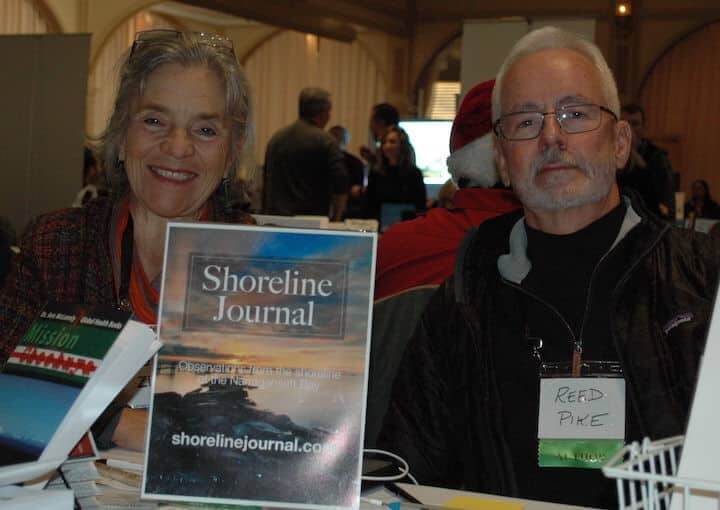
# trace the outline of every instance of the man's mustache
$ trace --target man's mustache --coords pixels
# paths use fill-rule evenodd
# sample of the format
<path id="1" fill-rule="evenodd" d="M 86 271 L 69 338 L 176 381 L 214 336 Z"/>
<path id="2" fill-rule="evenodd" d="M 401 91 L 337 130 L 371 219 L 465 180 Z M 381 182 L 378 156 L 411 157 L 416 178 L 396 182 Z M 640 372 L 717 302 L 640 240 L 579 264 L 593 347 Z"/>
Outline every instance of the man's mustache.
<path id="1" fill-rule="evenodd" d="M 588 176 L 592 176 L 594 173 L 592 167 L 585 161 L 581 158 L 575 157 L 570 154 L 555 147 L 551 147 L 531 162 L 531 173 L 532 177 L 535 177 L 545 165 L 559 164 L 576 167 Z"/>

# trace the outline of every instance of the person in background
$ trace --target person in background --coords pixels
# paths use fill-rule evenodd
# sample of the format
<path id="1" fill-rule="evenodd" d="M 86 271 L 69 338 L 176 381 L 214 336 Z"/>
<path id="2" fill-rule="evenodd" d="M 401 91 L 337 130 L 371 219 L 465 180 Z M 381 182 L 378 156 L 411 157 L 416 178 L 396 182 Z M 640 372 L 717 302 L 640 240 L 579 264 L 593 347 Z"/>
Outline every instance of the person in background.
<path id="1" fill-rule="evenodd" d="M 78 193 L 71 207 L 81 207 L 91 200 L 95 199 L 102 193 L 108 192 L 104 187 L 100 185 L 101 173 L 95 157 L 91 149 L 85 146 L 84 151 L 83 180 L 82 181 L 83 187 Z"/>
<path id="2" fill-rule="evenodd" d="M 389 128 L 394 126 L 398 126 L 400 119 L 399 113 L 396 107 L 388 103 L 380 103 L 373 106 L 371 113 L 369 124 L 369 128 L 375 147 L 371 148 L 363 145 L 360 149 L 360 155 L 367 163 L 370 168 L 377 163 L 379 148 L 376 146 L 379 144 Z"/>
<path id="3" fill-rule="evenodd" d="M 400 121 L 399 113 L 396 107 L 388 103 L 380 103 L 372 107 L 372 110 L 369 125 L 370 130 L 375 141 L 380 141 L 386 133 L 390 127 L 397 126 Z"/>
<path id="4" fill-rule="evenodd" d="M 433 295 L 406 350 L 398 371 L 379 446 L 403 457 L 421 484 L 582 506 L 609 508 L 618 506 L 615 482 L 604 477 L 599 467 L 624 443 L 648 437 L 655 439 L 684 433 L 709 323 L 718 277 L 720 245 L 709 236 L 674 227 L 648 211 L 633 197 L 621 196 L 614 174 L 625 165 L 631 150 L 631 130 L 627 122 L 620 120 L 620 104 L 614 78 L 598 47 L 579 36 L 550 26 L 528 33 L 515 44 L 499 70 L 492 103 L 497 168 L 505 185 L 511 185 L 524 209 L 484 221 L 463 243 L 458 253 L 455 272 Z M 600 434 L 581 437 L 588 414 Z M 601 399 L 588 397 L 587 388 L 604 388 Z M 577 391 L 571 401 L 563 391 Z"/>
<path id="5" fill-rule="evenodd" d="M 720 222 L 716 222 L 710 229 L 707 234 L 714 238 L 719 242 L 720 242 Z"/>
<path id="6" fill-rule="evenodd" d="M 12 245 L 9 237 L 0 229 L 0 287 L 1 287 L 9 270 L 13 253 L 11 250 Z"/>
<path id="7" fill-rule="evenodd" d="M 454 119 L 449 142 L 450 154 L 447 163 L 452 179 L 459 187 L 454 196 L 453 209 L 434 208 L 415 220 L 395 224 L 380 237 L 378 242 L 369 388 L 366 428 L 366 446 L 373 447 L 390 397 L 391 384 L 408 341 L 414 331 L 423 309 L 434 292 L 455 270 L 457 250 L 470 229 L 493 217 L 519 209 L 521 205 L 512 192 L 502 186 L 493 159 L 493 141 L 491 111 L 491 95 L 495 80 L 491 80 L 474 85 L 465 96 Z"/>
<path id="8" fill-rule="evenodd" d="M 121 66 L 119 87 L 110 119 L 98 143 L 111 187 L 111 195 L 88 202 L 84 207 L 64 209 L 40 217 L 31 222 L 20 241 L 20 250 L 0 294 L 0 364 L 2 364 L 47 302 L 78 303 L 115 306 L 130 311 L 136 320 L 156 324 L 167 223 L 172 220 L 255 223 L 242 209 L 242 190 L 236 186 L 236 176 L 251 118 L 248 82 L 234 54 L 231 40 L 216 35 L 158 30 L 138 33 Z M 134 447 L 142 447 L 142 434 L 129 438 Z"/>
<path id="9" fill-rule="evenodd" d="M 346 150 L 350 139 L 348 130 L 343 126 L 337 125 L 330 128 L 329 132 L 337 142 L 342 152 L 349 179 L 349 189 L 347 207 L 345 213 L 345 218 L 363 218 L 365 213 L 365 197 L 364 195 L 366 183 L 366 168 L 362 161 Z"/>
<path id="10" fill-rule="evenodd" d="M 451 209 L 455 208 L 454 198 L 458 188 L 452 179 L 448 179 L 440 188 L 437 194 L 437 198 L 433 204 L 433 208 L 442 208 Z"/>
<path id="11" fill-rule="evenodd" d="M 368 207 L 368 216 L 380 220 L 383 204 L 407 204 L 412 210 L 413 214 L 424 211 L 426 206 L 426 192 L 422 172 L 415 166 L 414 151 L 404 130 L 398 127 L 389 127 L 382 139 L 379 158 L 376 165 L 371 168 L 368 179 L 367 197 Z"/>
<path id="12" fill-rule="evenodd" d="M 264 213 L 275 215 L 314 215 L 327 216 L 333 221 L 341 221 L 345 211 L 348 195 L 348 177 L 343 155 L 333 137 L 323 129 L 329 121 L 332 105 L 329 92 L 319 88 L 304 88 L 299 95 L 299 120 L 275 133 L 268 143 L 265 160 Z"/>
<path id="13" fill-rule="evenodd" d="M 673 170 L 666 152 L 645 138 L 645 112 L 639 105 L 630 104 L 623 106 L 621 118 L 629 123 L 632 130 L 632 151 L 627 163 L 617 174 L 618 181 L 621 188 L 631 188 L 637 192 L 651 211 L 670 221 L 674 218 L 674 181 Z"/>
<path id="14" fill-rule="evenodd" d="M 18 249 L 16 245 L 17 243 L 17 236 L 15 228 L 10 220 L 4 216 L 0 216 L 0 289 L 1 289 L 6 276 L 9 272 L 11 263 L 14 255 Z M 0 359 L 3 357 L 0 353 Z M 0 360 L 0 366 L 3 364 Z"/>
<path id="15" fill-rule="evenodd" d="M 11 221 L 6 216 L 0 216 L 0 237 L 4 237 L 11 247 L 17 245 L 17 233 L 15 228 Z"/>
<path id="16" fill-rule="evenodd" d="M 707 180 L 697 180 L 693 182 L 691 190 L 691 199 L 685 205 L 685 217 L 692 219 L 697 218 L 720 219 L 720 205 L 712 198 Z"/>

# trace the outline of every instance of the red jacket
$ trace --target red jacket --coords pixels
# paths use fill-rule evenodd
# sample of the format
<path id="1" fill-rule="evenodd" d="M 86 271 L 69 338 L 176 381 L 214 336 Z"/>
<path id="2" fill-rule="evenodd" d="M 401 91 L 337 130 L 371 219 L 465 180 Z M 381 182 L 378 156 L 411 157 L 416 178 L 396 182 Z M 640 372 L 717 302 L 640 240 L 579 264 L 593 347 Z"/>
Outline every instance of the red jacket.
<path id="1" fill-rule="evenodd" d="M 521 205 L 512 192 L 504 190 L 477 188 L 457 190 L 454 199 L 457 209 L 447 209 L 441 208 L 431 209 L 426 215 L 411 221 L 401 222 L 393 226 L 381 236 L 378 244 L 375 295 L 376 301 L 407 289 L 423 285 L 439 285 L 453 272 L 457 248 L 469 229 L 488 219 L 518 209 Z"/>

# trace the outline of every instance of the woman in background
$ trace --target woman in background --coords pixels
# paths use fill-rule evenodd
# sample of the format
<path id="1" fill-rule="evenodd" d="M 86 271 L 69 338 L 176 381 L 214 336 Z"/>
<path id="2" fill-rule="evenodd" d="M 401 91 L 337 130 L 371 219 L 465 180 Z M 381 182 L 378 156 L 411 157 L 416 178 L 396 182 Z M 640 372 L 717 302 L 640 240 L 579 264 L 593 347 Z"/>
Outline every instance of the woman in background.
<path id="1" fill-rule="evenodd" d="M 692 194 L 691 198 L 685 205 L 685 216 L 692 219 L 695 218 L 720 219 L 720 206 L 711 196 L 708 183 L 704 180 L 697 180 L 693 182 L 691 189 Z"/>
<path id="2" fill-rule="evenodd" d="M 111 196 L 98 198 L 79 208 L 61 210 L 35 219 L 27 228 L 0 296 L 0 367 L 47 301 L 117 306 L 130 311 L 136 319 L 152 325 L 156 319 L 167 222 L 172 220 L 252 223 L 251 217 L 238 208 L 240 202 L 235 180 L 250 118 L 249 86 L 228 39 L 214 35 L 159 30 L 139 33 L 121 68 L 119 89 L 109 123 L 100 139 L 99 151 L 110 182 Z"/>
<path id="3" fill-rule="evenodd" d="M 367 193 L 368 209 L 368 216 L 380 220 L 383 204 L 407 204 L 410 212 L 416 212 L 424 211 L 426 207 L 426 191 L 422 174 L 415 164 L 414 151 L 405 131 L 393 125 L 382 138 L 381 155 L 378 162 L 371 170 L 369 175 Z"/>

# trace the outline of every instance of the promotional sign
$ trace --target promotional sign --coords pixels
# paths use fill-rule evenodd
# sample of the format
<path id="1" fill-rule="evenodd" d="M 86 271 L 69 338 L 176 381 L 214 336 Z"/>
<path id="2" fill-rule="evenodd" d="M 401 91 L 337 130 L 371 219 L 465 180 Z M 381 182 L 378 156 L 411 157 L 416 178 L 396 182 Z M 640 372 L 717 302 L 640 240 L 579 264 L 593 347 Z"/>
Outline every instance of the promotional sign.
<path id="1" fill-rule="evenodd" d="M 159 333 L 164 345 L 156 360 L 150 428 L 143 485 L 144 498 L 299 508 L 358 508 L 360 480 L 376 239 L 375 234 L 259 227 L 170 223 L 168 230 L 161 303 Z"/>

